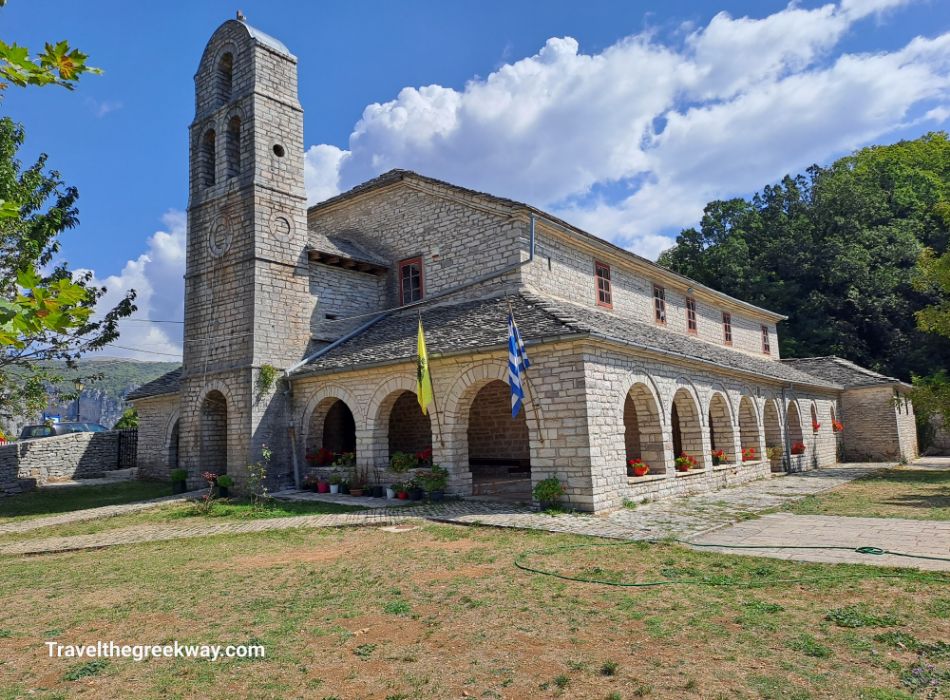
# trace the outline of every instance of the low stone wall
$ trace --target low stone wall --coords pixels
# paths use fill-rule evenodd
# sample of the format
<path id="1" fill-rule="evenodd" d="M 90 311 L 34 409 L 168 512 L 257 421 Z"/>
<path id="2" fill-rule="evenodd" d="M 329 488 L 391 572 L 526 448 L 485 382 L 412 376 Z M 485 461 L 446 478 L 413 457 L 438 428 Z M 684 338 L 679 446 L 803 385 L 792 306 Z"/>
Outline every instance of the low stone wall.
<path id="1" fill-rule="evenodd" d="M 737 464 L 727 464 L 708 468 L 700 471 L 678 472 L 662 475 L 647 475 L 643 477 L 628 477 L 628 484 L 624 491 L 624 498 L 637 503 L 672 497 L 692 495 L 710 492 L 771 476 L 770 464 L 767 460 Z"/>
<path id="2" fill-rule="evenodd" d="M 100 477 L 104 472 L 116 469 L 118 464 L 119 431 L 110 431 L 99 433 L 78 433 L 21 442 L 0 446 L 0 495 L 19 493 L 52 480 Z"/>

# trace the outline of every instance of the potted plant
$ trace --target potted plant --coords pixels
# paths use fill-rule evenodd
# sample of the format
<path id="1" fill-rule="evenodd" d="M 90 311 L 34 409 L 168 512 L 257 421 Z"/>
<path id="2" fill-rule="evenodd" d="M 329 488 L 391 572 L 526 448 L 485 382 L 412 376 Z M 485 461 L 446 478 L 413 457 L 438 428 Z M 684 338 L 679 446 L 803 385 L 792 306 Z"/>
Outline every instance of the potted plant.
<path id="1" fill-rule="evenodd" d="M 340 490 L 340 485 L 343 480 L 342 475 L 338 471 L 334 470 L 329 477 L 328 480 L 329 485 L 331 494 L 338 494 Z"/>
<path id="2" fill-rule="evenodd" d="M 329 482 L 321 477 L 317 482 L 317 492 L 323 494 L 330 492 L 330 486 Z"/>
<path id="3" fill-rule="evenodd" d="M 723 449 L 713 450 L 712 455 L 713 465 L 716 466 L 724 464 L 728 461 L 728 457 Z"/>
<path id="4" fill-rule="evenodd" d="M 813 420 L 812 423 L 812 428 L 815 433 L 819 432 L 821 425 L 817 420 Z"/>
<path id="5" fill-rule="evenodd" d="M 409 500 L 409 495 L 408 486 L 402 482 L 394 484 L 394 489 L 396 493 L 396 497 L 400 500 Z"/>
<path id="6" fill-rule="evenodd" d="M 371 491 L 371 496 L 375 498 L 382 498 L 385 494 L 385 490 L 381 483 L 381 470 L 377 463 L 373 465 L 373 476 L 374 484 Z"/>
<path id="7" fill-rule="evenodd" d="M 674 465 L 677 472 L 686 472 L 698 465 L 695 458 L 684 451 L 674 461 Z"/>
<path id="8" fill-rule="evenodd" d="M 554 477 L 549 477 L 538 482 L 534 487 L 532 492 L 534 497 L 538 502 L 541 510 L 550 510 L 558 507 L 561 499 L 565 492 L 564 488 L 560 481 Z"/>
<path id="9" fill-rule="evenodd" d="M 424 490 L 419 481 L 418 475 L 409 481 L 408 488 L 409 496 L 410 500 L 416 501 L 421 500 L 424 496 Z"/>
<path id="10" fill-rule="evenodd" d="M 385 495 L 386 499 L 390 500 L 394 500 L 396 497 L 395 484 L 390 484 L 385 486 Z"/>
<path id="11" fill-rule="evenodd" d="M 353 471 L 349 490 L 351 495 L 355 497 L 361 497 L 366 495 L 367 474 L 365 470 L 355 467 Z"/>
<path id="12" fill-rule="evenodd" d="M 649 473 L 650 469 L 649 465 L 648 465 L 640 459 L 632 459 L 628 461 L 628 475 L 631 475 L 635 477 L 642 477 Z"/>
<path id="13" fill-rule="evenodd" d="M 173 494 L 179 494 L 187 492 L 187 470 L 179 468 L 171 471 L 170 475 Z"/>
<path id="14" fill-rule="evenodd" d="M 389 465 L 390 470 L 396 474 L 404 474 L 418 465 L 418 460 L 415 455 L 404 452 L 396 452 L 391 455 Z"/>
<path id="15" fill-rule="evenodd" d="M 806 449 L 806 445 L 802 442 L 795 442 L 791 447 L 791 455 L 801 455 L 805 453 Z"/>
<path id="16" fill-rule="evenodd" d="M 748 448 L 742 448 L 742 462 L 752 461 L 756 461 L 757 457 L 756 450 L 753 446 Z"/>
<path id="17" fill-rule="evenodd" d="M 417 465 L 420 467 L 424 467 L 431 464 L 433 453 L 432 447 L 430 446 L 416 453 L 415 456 L 417 460 Z"/>
<path id="18" fill-rule="evenodd" d="M 448 478 L 449 474 L 447 470 L 437 464 L 433 464 L 430 468 L 417 474 L 417 478 L 420 484 L 427 494 L 430 501 L 437 502 L 444 500 L 444 490 L 448 482 Z"/>
<path id="19" fill-rule="evenodd" d="M 219 497 L 225 498 L 229 497 L 229 489 L 234 485 L 234 481 L 232 477 L 226 474 L 220 474 L 215 481 Z"/>
<path id="20" fill-rule="evenodd" d="M 833 432 L 839 432 L 843 431 L 843 424 L 838 420 L 833 420 L 832 423 L 832 428 Z"/>

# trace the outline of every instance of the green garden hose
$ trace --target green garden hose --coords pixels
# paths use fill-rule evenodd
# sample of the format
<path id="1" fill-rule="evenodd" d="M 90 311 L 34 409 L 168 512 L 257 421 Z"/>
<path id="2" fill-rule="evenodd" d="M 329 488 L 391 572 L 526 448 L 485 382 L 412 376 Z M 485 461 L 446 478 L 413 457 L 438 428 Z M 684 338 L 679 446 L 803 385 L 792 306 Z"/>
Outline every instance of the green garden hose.
<path id="1" fill-rule="evenodd" d="M 642 582 L 623 582 L 569 575 L 533 567 L 525 563 L 525 559 L 533 555 L 550 555 L 558 552 L 598 547 L 618 547 L 644 544 L 658 544 L 677 543 L 699 548 L 744 549 L 796 549 L 819 550 L 844 550 L 872 556 L 890 555 L 925 560 L 950 562 L 950 558 L 893 551 L 874 546 L 855 547 L 840 545 L 740 545 L 709 543 L 700 544 L 674 538 L 661 540 L 654 539 L 572 545 L 566 545 L 547 549 L 529 550 L 517 556 L 514 561 L 516 567 L 527 572 L 569 581 L 631 588 L 652 587 L 668 585 L 693 585 L 735 587 L 757 587 L 781 584 L 839 581 L 872 578 L 912 578 L 917 581 L 950 584 L 950 577 L 938 575 L 934 576 L 922 576 L 913 572 L 883 572 L 870 575 L 866 571 L 860 574 L 806 578 L 780 579 L 772 578 L 760 581 L 736 581 L 725 578 L 664 579 Z"/>

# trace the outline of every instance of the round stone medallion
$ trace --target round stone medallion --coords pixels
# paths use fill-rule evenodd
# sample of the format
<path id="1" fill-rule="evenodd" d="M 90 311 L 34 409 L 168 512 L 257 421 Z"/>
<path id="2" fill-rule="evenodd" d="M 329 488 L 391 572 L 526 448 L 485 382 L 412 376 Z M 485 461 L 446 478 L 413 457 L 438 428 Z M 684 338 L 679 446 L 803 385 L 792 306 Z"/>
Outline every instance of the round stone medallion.
<path id="1" fill-rule="evenodd" d="M 274 238 L 285 242 L 289 240 L 293 231 L 290 217 L 284 213 L 278 212 L 272 215 L 270 219 L 270 231 Z"/>
<path id="2" fill-rule="evenodd" d="M 213 223 L 209 233 L 209 248 L 212 255 L 216 257 L 222 256 L 230 247 L 232 239 L 232 232 L 229 220 L 226 218 L 220 218 Z"/>

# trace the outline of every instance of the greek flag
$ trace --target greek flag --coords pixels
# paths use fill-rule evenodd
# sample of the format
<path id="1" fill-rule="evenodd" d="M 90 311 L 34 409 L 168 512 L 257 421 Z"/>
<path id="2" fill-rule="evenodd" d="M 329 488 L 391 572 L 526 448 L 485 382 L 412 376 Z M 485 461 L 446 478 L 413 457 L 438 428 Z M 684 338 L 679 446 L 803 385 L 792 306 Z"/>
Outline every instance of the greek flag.
<path id="1" fill-rule="evenodd" d="M 516 417 L 521 410 L 524 397 L 524 390 L 522 384 L 523 373 L 531 366 L 521 337 L 512 313 L 509 311 L 508 322 L 509 336 L 508 340 L 509 352 L 509 381 L 511 392 L 512 418 Z"/>

